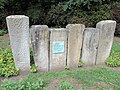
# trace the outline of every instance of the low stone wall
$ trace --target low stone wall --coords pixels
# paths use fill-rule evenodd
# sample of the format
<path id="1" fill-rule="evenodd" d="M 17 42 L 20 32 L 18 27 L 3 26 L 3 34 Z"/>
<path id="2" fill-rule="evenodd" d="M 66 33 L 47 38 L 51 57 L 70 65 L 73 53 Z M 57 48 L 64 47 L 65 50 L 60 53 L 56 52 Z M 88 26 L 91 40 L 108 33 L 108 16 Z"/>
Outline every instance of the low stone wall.
<path id="1" fill-rule="evenodd" d="M 85 64 L 85 66 L 104 64 L 108 56 L 109 56 L 112 45 L 115 29 L 116 25 L 116 21 L 111 20 L 107 20 L 101 21 L 97 23 L 96 28 L 85 28 L 85 25 L 81 24 L 70 24 L 65 27 L 67 28 L 48 28 L 48 26 L 44 25 L 33 25 L 29 30 L 29 19 L 27 16 L 21 15 L 15 15 L 11 16 L 8 16 L 6 19 L 9 33 L 11 46 L 15 63 L 15 66 L 23 70 L 29 69 L 30 63 L 29 43 L 29 36 L 31 37 L 31 41 L 32 45 L 34 59 L 35 63 L 40 71 L 48 71 L 62 69 L 66 66 L 68 66 L 71 68 L 77 68 L 80 61 L 81 59 Z M 30 29 L 30 34 L 29 32 Z"/>

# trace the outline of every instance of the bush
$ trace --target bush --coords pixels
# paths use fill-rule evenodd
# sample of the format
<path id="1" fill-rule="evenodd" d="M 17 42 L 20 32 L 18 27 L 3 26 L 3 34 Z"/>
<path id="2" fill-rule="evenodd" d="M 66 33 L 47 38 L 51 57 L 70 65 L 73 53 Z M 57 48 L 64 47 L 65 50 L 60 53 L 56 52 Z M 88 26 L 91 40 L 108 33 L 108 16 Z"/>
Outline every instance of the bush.
<path id="1" fill-rule="evenodd" d="M 57 5 L 53 5 L 47 14 L 47 16 L 45 22 L 49 27 L 64 27 L 68 24 L 77 24 L 75 23 L 85 24 L 87 26 L 95 26 L 96 24 L 97 23 L 102 20 L 111 19 L 112 19 L 111 9 L 111 5 L 103 4 L 105 5 L 95 6 L 90 10 L 84 10 L 81 8 L 77 8 L 77 5 L 75 9 L 68 10 L 64 11 L 64 6 L 63 8 L 64 3 L 60 3 Z"/>
<path id="2" fill-rule="evenodd" d="M 37 66 L 34 64 L 33 63 L 30 67 L 30 72 L 32 73 L 36 73 L 37 71 Z"/>
<path id="3" fill-rule="evenodd" d="M 111 6 L 106 4 L 105 5 L 97 6 L 95 7 L 94 5 L 94 8 L 90 10 L 86 11 L 81 9 L 77 9 L 70 12 L 72 12 L 69 19 L 68 18 L 68 23 L 78 23 L 85 24 L 87 26 L 95 26 L 96 24 L 97 23 L 102 20 L 112 19 L 111 8 Z"/>
<path id="4" fill-rule="evenodd" d="M 0 76 L 3 76 L 8 77 L 14 75 L 18 75 L 19 71 L 19 69 L 17 68 L 15 68 L 14 60 L 13 57 L 12 52 L 10 48 L 6 48 L 8 49 L 0 49 Z M 30 61 L 31 67 L 30 68 L 30 72 L 34 73 L 37 72 L 37 66 L 35 66 L 34 62 L 32 49 L 30 49 Z"/>
<path id="5" fill-rule="evenodd" d="M 70 83 L 66 81 L 62 81 L 58 87 L 58 90 L 74 90 L 73 85 Z"/>
<path id="6" fill-rule="evenodd" d="M 0 49 L 0 76 L 3 76 L 8 77 L 13 75 L 17 75 L 19 71 L 19 70 L 17 67 L 16 69 L 14 63 L 11 49 L 4 49 L 6 50 Z"/>
<path id="7" fill-rule="evenodd" d="M 45 90 L 46 88 L 45 87 L 45 83 L 43 79 L 36 77 L 31 76 L 33 75 L 28 75 L 27 77 L 22 80 L 4 80 L 1 85 L 1 90 Z"/>
<path id="8" fill-rule="evenodd" d="M 69 17 L 68 13 L 66 13 L 63 9 L 63 3 L 59 3 L 58 5 L 52 5 L 50 10 L 48 12 L 46 17 L 45 18 L 45 23 L 50 27 L 65 27 L 67 23 L 68 15 Z"/>
<path id="9" fill-rule="evenodd" d="M 115 67 L 120 66 L 120 53 L 116 53 L 116 52 L 112 50 L 111 54 L 110 55 L 107 59 L 105 63 L 109 66 L 111 67 Z"/>
<path id="10" fill-rule="evenodd" d="M 67 0 L 69 1 L 65 2 L 64 9 L 65 11 L 68 10 L 79 8 L 83 8 L 84 10 L 94 8 L 92 7 L 97 6 L 107 3 L 108 3 L 109 5 L 110 1 L 114 1 L 112 0 Z"/>
<path id="11" fill-rule="evenodd" d="M 6 32 L 4 29 L 0 29 L 0 36 L 3 36 Z"/>
<path id="12" fill-rule="evenodd" d="M 45 14 L 44 9 L 41 5 L 42 4 L 35 4 L 37 5 L 32 5 L 32 6 L 28 8 L 26 15 L 29 16 L 30 20 L 31 23 L 34 24 L 43 24 L 45 18 Z"/>

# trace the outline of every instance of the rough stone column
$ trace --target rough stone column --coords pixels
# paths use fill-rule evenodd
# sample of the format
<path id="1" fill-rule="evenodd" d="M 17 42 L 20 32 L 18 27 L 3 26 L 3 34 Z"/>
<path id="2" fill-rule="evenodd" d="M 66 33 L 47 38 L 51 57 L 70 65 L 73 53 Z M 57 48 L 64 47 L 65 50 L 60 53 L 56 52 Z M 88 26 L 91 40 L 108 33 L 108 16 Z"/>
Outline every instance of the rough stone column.
<path id="1" fill-rule="evenodd" d="M 13 56 L 15 64 L 16 67 L 21 69 L 24 70 L 28 70 L 30 67 L 30 59 L 29 44 L 29 17 L 22 15 L 12 15 L 7 17 L 6 16 L 7 25 L 9 33 L 11 48 L 12 48 Z"/>
<path id="2" fill-rule="evenodd" d="M 85 27 L 84 25 L 80 24 L 70 24 L 66 26 L 66 28 L 68 31 L 68 45 L 67 60 L 67 66 L 68 66 L 72 68 L 78 67 L 78 64 L 80 60 L 81 49 L 83 40 L 83 34 Z"/>
<path id="3" fill-rule="evenodd" d="M 97 52 L 99 39 L 99 29 L 93 28 L 86 28 L 84 32 L 84 37 L 82 51 L 82 55 L 81 59 L 84 63 L 86 66 L 93 65 L 95 65 Z"/>
<path id="4" fill-rule="evenodd" d="M 51 34 L 50 32 L 50 70 L 53 70 L 64 69 L 64 68 L 66 65 L 66 59 L 67 45 L 67 34 L 66 29 L 62 28 L 58 29 L 57 28 L 54 28 L 50 29 Z"/>
<path id="5" fill-rule="evenodd" d="M 33 25 L 30 30 L 31 35 L 31 39 L 33 51 L 34 60 L 36 65 L 38 66 L 38 70 L 43 71 L 48 71 L 48 62 L 49 64 L 48 59 L 49 61 L 48 56 L 48 52 L 49 48 L 48 50 L 49 46 L 49 30 L 48 26 L 44 25 Z"/>
<path id="6" fill-rule="evenodd" d="M 104 64 L 105 62 L 105 61 L 109 55 L 110 53 L 113 41 L 114 34 L 116 25 L 116 21 L 108 20 L 104 20 L 106 21 L 99 21 L 101 22 L 97 23 L 96 28 L 100 29 L 100 38 L 99 42 L 98 51 L 97 55 L 96 64 Z"/>

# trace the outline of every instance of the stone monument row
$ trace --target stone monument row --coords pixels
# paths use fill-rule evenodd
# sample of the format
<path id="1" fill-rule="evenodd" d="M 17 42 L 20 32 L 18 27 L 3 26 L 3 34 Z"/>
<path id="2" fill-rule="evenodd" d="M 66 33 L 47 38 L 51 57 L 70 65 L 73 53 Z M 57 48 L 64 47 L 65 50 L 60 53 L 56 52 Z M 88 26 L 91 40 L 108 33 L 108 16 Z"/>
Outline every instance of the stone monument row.
<path id="1" fill-rule="evenodd" d="M 81 24 L 69 24 L 64 28 L 50 28 L 46 25 L 32 25 L 29 29 L 29 17 L 22 15 L 13 15 L 6 17 L 7 25 L 10 39 L 10 43 L 12 50 L 14 60 L 15 64 L 16 67 L 21 69 L 22 70 L 29 70 L 30 64 L 30 47 L 29 43 L 31 38 L 34 61 L 40 71 L 50 71 L 55 70 L 64 69 L 65 65 L 71 68 L 76 68 L 78 67 L 78 63 L 81 61 L 87 66 L 95 65 L 104 64 L 107 57 L 109 57 L 112 45 L 115 30 L 116 26 L 116 21 L 111 20 L 107 20 L 101 21 L 96 24 L 96 28 L 85 28 L 85 25 Z"/>

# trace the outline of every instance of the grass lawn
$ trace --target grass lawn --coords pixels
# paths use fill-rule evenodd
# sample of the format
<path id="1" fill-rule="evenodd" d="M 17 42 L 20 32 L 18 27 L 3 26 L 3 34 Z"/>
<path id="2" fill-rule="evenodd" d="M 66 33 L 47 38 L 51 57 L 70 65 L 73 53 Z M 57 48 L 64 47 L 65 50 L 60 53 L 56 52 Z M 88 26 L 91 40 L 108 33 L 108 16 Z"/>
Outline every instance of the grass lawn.
<path id="1" fill-rule="evenodd" d="M 18 79 L 23 78 L 23 80 L 27 77 L 31 79 L 32 78 L 34 83 L 34 78 L 36 78 L 40 77 L 44 79 L 46 83 L 46 87 L 50 88 L 47 90 L 57 90 L 58 85 L 59 87 L 60 82 L 64 80 L 64 81 L 68 81 L 69 82 L 73 85 L 74 89 L 75 90 L 120 90 L 120 70 L 119 66 L 116 70 L 116 68 L 112 68 L 104 66 L 95 66 L 93 67 L 85 67 L 74 69 L 58 71 L 46 72 L 30 73 L 29 74 L 24 76 L 25 77 L 21 76 L 18 76 L 9 78 L 7 79 L 14 80 L 12 79 L 16 80 L 20 80 Z M 120 40 L 119 38 L 115 38 L 112 48 L 114 51 L 120 53 Z M 4 48 L 9 46 L 8 45 L 9 41 L 4 41 L 6 40 L 10 40 L 5 38 L 7 37 L 0 37 L 0 47 Z"/>
<path id="2" fill-rule="evenodd" d="M 111 68 L 99 67 L 93 67 L 95 68 L 91 67 L 93 68 L 82 68 L 76 69 L 65 71 L 57 71 L 44 73 L 42 72 L 43 73 L 38 73 L 30 75 L 31 76 L 36 77 L 40 77 L 44 79 L 47 83 L 47 86 L 52 90 L 56 90 L 56 88 L 59 84 L 61 80 L 64 80 L 68 81 L 74 85 L 75 90 L 81 89 L 86 90 L 96 90 L 96 89 L 100 90 L 104 89 L 102 90 L 120 90 L 120 72 L 119 72 L 115 70 L 109 69 Z"/>
<path id="3" fill-rule="evenodd" d="M 86 67 L 81 68 L 68 70 L 66 71 L 67 70 L 58 71 L 46 72 L 30 73 L 26 76 L 23 79 L 27 77 L 28 78 L 31 80 L 32 79 L 34 83 L 34 79 L 36 78 L 40 78 L 39 77 L 43 79 L 45 81 L 46 85 L 45 87 L 50 88 L 47 90 L 57 90 L 58 85 L 59 87 L 60 82 L 64 80 L 64 81 L 68 81 L 69 82 L 73 85 L 74 89 L 75 90 L 120 90 L 120 72 L 116 70 L 111 69 L 113 68 L 103 67 Z M 67 90 L 66 88 L 65 90 Z M 68 90 L 70 90 L 69 88 Z"/>

